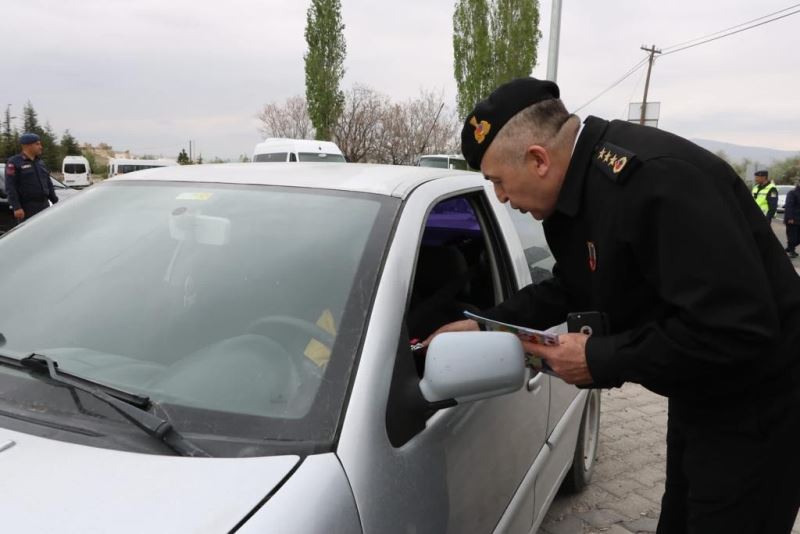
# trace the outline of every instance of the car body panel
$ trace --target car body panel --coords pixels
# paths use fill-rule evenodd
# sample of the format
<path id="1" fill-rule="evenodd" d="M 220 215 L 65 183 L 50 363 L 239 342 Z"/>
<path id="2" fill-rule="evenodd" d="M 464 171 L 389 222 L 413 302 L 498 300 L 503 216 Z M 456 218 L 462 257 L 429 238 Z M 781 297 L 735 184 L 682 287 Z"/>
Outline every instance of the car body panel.
<path id="1" fill-rule="evenodd" d="M 357 534 L 362 532 L 358 515 L 348 481 L 336 454 L 329 453 L 307 457 L 282 487 L 235 532 L 239 534 L 261 534 L 272 532 L 283 534 L 302 534 L 315 533 L 336 534 Z M 313 509 L 306 506 L 313 503 Z"/>
<path id="2" fill-rule="evenodd" d="M 0 447 L 7 446 L 0 454 L 0 468 L 6 483 L 0 486 L 3 531 L 45 533 L 68 532 L 109 532 L 138 534 L 144 532 L 174 532 L 189 533 L 228 532 L 289 474 L 300 458 L 294 456 L 285 456 L 254 458 L 186 458 L 116 451 L 51 440 L 0 428 Z"/>
<path id="3" fill-rule="evenodd" d="M 485 224 L 493 228 L 497 238 L 489 248 L 503 258 L 512 290 L 531 283 L 533 270 L 549 268 L 532 264 L 507 207 L 498 202 L 490 184 L 477 173 L 430 168 L 323 163 L 266 165 L 236 164 L 176 167 L 138 171 L 92 187 L 83 200 L 91 201 L 97 188 L 113 187 L 116 182 L 187 182 L 201 193 L 205 184 L 224 183 L 365 192 L 404 200 L 374 292 L 368 327 L 363 335 L 336 440 L 327 452 L 303 456 L 196 459 L 116 451 L 57 441 L 0 428 L 0 468 L 14 484 L 0 491 L 0 496 L 12 511 L 3 519 L 12 531 L 59 532 L 63 531 L 106 532 L 111 524 L 116 532 L 239 532 L 345 532 L 384 533 L 431 532 L 442 533 L 483 532 L 527 533 L 536 529 L 570 465 L 587 394 L 553 377 L 527 369 L 525 385 L 514 393 L 440 409 L 425 420 L 422 430 L 400 445 L 391 443 L 387 428 L 387 410 L 395 363 L 402 354 L 405 318 L 426 221 L 434 205 L 457 194 L 481 199 Z M 58 503 L 55 513 L 41 514 L 41 502 Z M 532 231 L 541 242 L 541 224 L 530 219 Z M 4 444 L 15 442 L 3 452 Z"/>

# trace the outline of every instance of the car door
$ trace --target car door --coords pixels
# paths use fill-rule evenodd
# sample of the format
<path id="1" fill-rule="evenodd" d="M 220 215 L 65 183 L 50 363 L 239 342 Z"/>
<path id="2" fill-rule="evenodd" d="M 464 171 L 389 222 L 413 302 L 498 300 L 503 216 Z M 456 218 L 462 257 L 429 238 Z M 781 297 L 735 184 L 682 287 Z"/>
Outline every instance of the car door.
<path id="1" fill-rule="evenodd" d="M 549 386 L 545 375 L 530 375 L 525 388 L 511 394 L 427 413 L 422 409 L 418 383 L 424 364 L 409 348 L 413 336 L 426 335 L 437 324 L 460 319 L 459 305 L 495 305 L 523 281 L 515 268 L 525 262 L 511 255 L 491 205 L 499 206 L 480 179 L 459 179 L 441 180 L 419 187 L 406 202 L 378 291 L 369 332 L 338 451 L 350 479 L 365 532 L 433 532 L 438 533 L 529 532 L 534 516 L 533 478 L 529 472 L 546 438 Z M 432 274 L 438 263 L 459 264 L 440 255 L 422 266 L 427 249 L 455 247 L 465 256 L 470 289 L 466 292 L 447 290 L 445 296 L 435 294 L 436 280 L 447 281 L 447 273 Z M 415 310 L 432 299 L 436 302 L 436 319 L 422 327 L 413 317 Z M 372 347 L 383 347 L 383 369 L 374 368 Z M 374 414 L 375 407 L 361 404 L 383 400 L 384 413 Z M 423 276 L 429 279 L 426 290 L 418 295 Z M 375 322 L 390 331 L 372 332 Z M 379 420 L 381 429 L 368 428 Z M 373 333 L 384 342 L 372 342 Z M 452 280 L 460 275 L 453 271 Z"/>

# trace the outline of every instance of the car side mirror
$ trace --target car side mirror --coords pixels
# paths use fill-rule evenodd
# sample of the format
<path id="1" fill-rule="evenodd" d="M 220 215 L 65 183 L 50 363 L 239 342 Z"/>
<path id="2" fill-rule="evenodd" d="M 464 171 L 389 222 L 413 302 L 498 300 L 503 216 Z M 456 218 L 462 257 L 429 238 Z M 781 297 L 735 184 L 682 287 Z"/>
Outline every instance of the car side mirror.
<path id="1" fill-rule="evenodd" d="M 524 385 L 525 379 L 524 353 L 519 339 L 513 334 L 505 332 L 452 332 L 437 335 L 427 349 L 424 376 L 420 383 L 420 389 L 425 399 L 434 407 L 441 407 L 469 402 L 497 396 L 517 391 Z"/>

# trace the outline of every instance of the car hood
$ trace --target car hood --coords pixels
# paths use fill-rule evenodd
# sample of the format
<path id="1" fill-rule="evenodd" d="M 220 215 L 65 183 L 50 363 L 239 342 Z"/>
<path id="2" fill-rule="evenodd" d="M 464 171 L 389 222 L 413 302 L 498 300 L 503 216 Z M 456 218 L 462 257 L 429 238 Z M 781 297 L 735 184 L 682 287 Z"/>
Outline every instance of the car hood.
<path id="1" fill-rule="evenodd" d="M 205 533 L 230 531 L 270 493 L 292 470 L 299 461 L 298 456 L 286 456 L 255 458 L 183 458 L 116 451 L 56 441 L 0 428 L 0 472 L 4 481 L 0 486 L 0 511 L 4 532 L 66 533 L 129 533 L 156 532 Z"/>

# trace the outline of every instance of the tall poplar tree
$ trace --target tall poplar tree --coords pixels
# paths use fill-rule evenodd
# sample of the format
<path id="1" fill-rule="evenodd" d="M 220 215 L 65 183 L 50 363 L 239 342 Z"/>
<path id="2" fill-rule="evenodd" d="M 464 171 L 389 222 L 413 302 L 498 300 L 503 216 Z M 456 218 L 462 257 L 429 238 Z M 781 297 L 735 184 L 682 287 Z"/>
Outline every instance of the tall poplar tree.
<path id="1" fill-rule="evenodd" d="M 454 71 L 458 90 L 457 101 L 459 114 L 464 117 L 479 100 L 483 99 L 498 85 L 515 78 L 529 76 L 536 64 L 538 47 L 541 34 L 538 28 L 540 19 L 538 0 L 456 0 L 453 22 Z"/>
<path id="2" fill-rule="evenodd" d="M 489 26 L 489 0 L 457 0 L 453 20 L 454 72 L 457 84 L 457 108 L 460 115 L 465 116 L 477 102 L 489 94 L 493 87 L 492 47 Z"/>
<path id="3" fill-rule="evenodd" d="M 341 18 L 341 7 L 340 0 L 311 0 L 311 5 L 308 10 L 305 37 L 308 47 L 305 55 L 306 97 L 309 115 L 318 140 L 331 140 L 334 126 L 344 106 L 344 95 L 339 86 L 344 74 L 343 64 L 346 53 L 346 43 L 343 35 L 344 25 Z"/>

